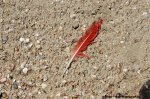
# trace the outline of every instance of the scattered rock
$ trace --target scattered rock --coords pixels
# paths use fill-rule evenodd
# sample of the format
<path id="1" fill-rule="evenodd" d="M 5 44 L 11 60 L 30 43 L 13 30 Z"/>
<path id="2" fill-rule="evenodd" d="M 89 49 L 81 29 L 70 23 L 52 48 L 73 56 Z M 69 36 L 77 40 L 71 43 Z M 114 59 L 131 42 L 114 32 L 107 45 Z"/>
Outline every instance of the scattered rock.
<path id="1" fill-rule="evenodd" d="M 150 99 L 150 80 L 148 80 L 141 88 L 139 93 L 140 95 L 140 99 Z"/>
<path id="2" fill-rule="evenodd" d="M 125 41 L 120 41 L 121 44 L 125 43 L 123 42 Z"/>
<path id="3" fill-rule="evenodd" d="M 124 70 L 123 68 L 123 72 L 125 72 L 125 73 L 129 70 L 125 68 Z"/>
<path id="4" fill-rule="evenodd" d="M 2 23 L 3 19 L 0 19 L 0 23 Z"/>
<path id="5" fill-rule="evenodd" d="M 2 98 L 0 99 L 8 99 L 8 96 L 6 92 L 3 92 L 2 94 Z"/>
<path id="6" fill-rule="evenodd" d="M 39 33 L 36 33 L 35 36 L 38 37 L 39 37 Z"/>
<path id="7" fill-rule="evenodd" d="M 3 83 L 7 81 L 7 78 L 3 77 L 5 78 L 1 78 L 0 81 L 0 83 Z"/>
<path id="8" fill-rule="evenodd" d="M 35 41 L 38 43 L 36 44 L 40 44 L 41 41 L 39 40 Z"/>
<path id="9" fill-rule="evenodd" d="M 18 40 L 21 42 L 25 43 L 29 43 L 30 41 L 30 39 L 28 38 L 22 38 L 22 37 Z"/>
<path id="10" fill-rule="evenodd" d="M 148 13 L 147 12 L 143 12 L 143 14 L 141 14 L 145 17 L 148 17 Z"/>
<path id="11" fill-rule="evenodd" d="M 29 43 L 30 42 L 29 38 L 25 38 L 27 39 L 24 39 L 24 43 Z"/>
<path id="12" fill-rule="evenodd" d="M 21 37 L 19 40 L 20 42 L 24 42 L 25 40 L 25 39 Z"/>
<path id="13" fill-rule="evenodd" d="M 37 50 L 38 49 L 42 49 L 41 45 L 37 44 L 39 45 L 36 45 Z"/>
<path id="14" fill-rule="evenodd" d="M 27 47 L 29 49 L 31 49 L 33 45 L 31 42 Z"/>
<path id="15" fill-rule="evenodd" d="M 25 74 L 27 74 L 28 70 L 28 68 L 23 68 L 22 72 Z"/>
<path id="16" fill-rule="evenodd" d="M 43 83 L 41 85 L 42 89 L 45 89 L 47 86 L 47 84 Z"/>
<path id="17" fill-rule="evenodd" d="M 97 11 L 93 10 L 91 13 L 91 15 L 96 15 L 97 13 Z"/>
<path id="18" fill-rule="evenodd" d="M 43 79 L 44 82 L 48 80 L 48 77 L 46 76 L 44 76 Z"/>
<path id="19" fill-rule="evenodd" d="M 20 68 L 24 68 L 26 65 L 26 61 L 24 62 L 20 65 Z"/>
<path id="20" fill-rule="evenodd" d="M 96 78 L 97 76 L 92 74 L 91 76 L 92 78 Z"/>
<path id="21" fill-rule="evenodd" d="M 5 44 L 6 44 L 6 43 L 8 40 L 8 36 L 4 35 L 2 35 L 1 39 L 2 37 L 2 43 Z"/>
<path id="22" fill-rule="evenodd" d="M 70 18 L 75 19 L 76 18 L 76 14 L 70 14 Z"/>
<path id="23" fill-rule="evenodd" d="M 72 29 L 77 29 L 79 27 L 79 23 L 78 22 L 74 22 L 72 27 L 74 28 Z"/>
<path id="24" fill-rule="evenodd" d="M 18 84 L 15 80 L 13 83 L 13 87 L 14 89 L 18 89 Z"/>
<path id="25" fill-rule="evenodd" d="M 59 26 L 59 31 L 62 31 L 63 29 L 63 27 L 61 26 Z"/>

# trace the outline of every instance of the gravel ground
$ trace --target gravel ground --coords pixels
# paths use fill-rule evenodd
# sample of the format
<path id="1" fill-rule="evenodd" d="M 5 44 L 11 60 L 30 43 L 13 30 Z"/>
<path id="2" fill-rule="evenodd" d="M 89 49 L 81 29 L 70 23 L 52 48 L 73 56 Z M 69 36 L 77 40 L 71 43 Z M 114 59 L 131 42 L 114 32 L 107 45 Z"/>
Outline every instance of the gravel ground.
<path id="1" fill-rule="evenodd" d="M 134 96 L 139 95 L 139 91 L 144 82 L 150 78 L 149 71 L 150 73 L 150 23 L 150 0 L 0 0 L 0 96 L 3 99 L 76 99 L 101 99 L 102 96 L 107 95 L 116 95 L 118 94 Z M 69 71 L 68 75 L 63 78 L 63 72 L 67 63 L 70 58 L 70 53 L 74 45 L 73 42 L 81 37 L 92 22 L 97 20 L 100 16 L 103 20 L 102 29 L 98 32 L 101 32 L 95 40 L 96 43 L 89 46 L 85 52 L 92 57 L 90 59 L 80 58 L 75 62 L 73 62 Z"/>

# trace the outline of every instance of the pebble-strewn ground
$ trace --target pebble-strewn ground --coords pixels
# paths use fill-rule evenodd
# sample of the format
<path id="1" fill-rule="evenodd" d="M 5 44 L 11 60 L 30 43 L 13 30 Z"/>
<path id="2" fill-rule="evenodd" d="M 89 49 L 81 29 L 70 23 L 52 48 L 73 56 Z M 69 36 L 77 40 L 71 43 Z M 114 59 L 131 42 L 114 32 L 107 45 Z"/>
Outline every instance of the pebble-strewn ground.
<path id="1" fill-rule="evenodd" d="M 10 99 L 79 99 L 100 99 L 104 95 L 114 95 L 118 94 L 134 96 L 138 94 L 142 84 L 150 78 L 149 71 L 150 73 L 150 0 L 0 0 L 0 96 L 3 99 L 9 98 Z M 69 71 L 68 75 L 63 78 L 62 76 L 66 65 L 70 57 L 70 53 L 74 45 L 74 41 L 80 38 L 85 32 L 92 22 L 97 20 L 100 16 L 103 20 L 102 29 L 98 32 L 101 32 L 95 40 L 96 43 L 89 46 L 85 53 L 91 56 L 92 59 L 80 58 L 75 62 L 73 62 Z"/>

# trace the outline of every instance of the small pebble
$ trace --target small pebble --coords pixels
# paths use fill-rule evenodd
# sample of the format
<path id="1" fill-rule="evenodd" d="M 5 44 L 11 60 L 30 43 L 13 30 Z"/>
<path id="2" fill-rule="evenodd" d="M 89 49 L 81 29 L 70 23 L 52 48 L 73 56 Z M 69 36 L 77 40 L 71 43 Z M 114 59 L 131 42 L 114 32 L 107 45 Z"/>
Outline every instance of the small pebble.
<path id="1" fill-rule="evenodd" d="M 35 41 L 39 44 L 40 44 L 40 40 Z"/>
<path id="2" fill-rule="evenodd" d="M 0 81 L 0 83 L 3 83 L 7 81 L 7 78 L 1 78 Z"/>
<path id="3" fill-rule="evenodd" d="M 31 49 L 33 45 L 31 42 L 27 47 L 29 49 Z"/>
<path id="4" fill-rule="evenodd" d="M 38 94 L 41 94 L 40 90 L 39 92 L 38 90 Z"/>
<path id="5" fill-rule="evenodd" d="M 78 22 L 74 22 L 72 27 L 74 28 L 72 29 L 77 29 L 79 26 Z"/>
<path id="6" fill-rule="evenodd" d="M 45 83 L 42 83 L 41 86 L 44 90 L 47 86 Z"/>
<path id="7" fill-rule="evenodd" d="M 2 95 L 2 99 L 8 99 L 8 96 L 6 92 L 3 92 Z"/>
<path id="8" fill-rule="evenodd" d="M 37 50 L 38 49 L 39 49 L 43 48 L 39 45 L 36 45 Z"/>
<path id="9" fill-rule="evenodd" d="M 123 72 L 127 72 L 129 70 L 125 68 L 124 70 L 123 68 Z"/>
<path id="10" fill-rule="evenodd" d="M 6 43 L 8 40 L 8 36 L 4 35 L 2 35 L 1 39 L 2 37 L 2 43 L 5 44 L 6 44 Z"/>
<path id="11" fill-rule="evenodd" d="M 25 39 L 21 37 L 19 40 L 20 42 L 24 42 L 25 40 Z"/>
<path id="12" fill-rule="evenodd" d="M 25 74 L 27 74 L 28 70 L 28 68 L 23 68 L 22 72 Z"/>
<path id="13" fill-rule="evenodd" d="M 25 38 L 27 39 L 24 39 L 24 43 L 29 43 L 30 42 L 29 38 Z"/>
<path id="14" fill-rule="evenodd" d="M 46 76 L 44 76 L 43 79 L 44 82 L 48 80 L 48 77 Z"/>
<path id="15" fill-rule="evenodd" d="M 137 73 L 140 74 L 141 74 L 141 70 L 138 70 Z"/>
<path id="16" fill-rule="evenodd" d="M 60 91 L 59 93 L 56 94 L 57 97 L 60 97 L 61 95 Z"/>
<path id="17" fill-rule="evenodd" d="M 93 67 L 96 71 L 98 68 L 97 66 L 93 66 Z"/>
<path id="18" fill-rule="evenodd" d="M 83 25 L 82 28 L 83 31 L 87 30 L 86 29 L 86 25 Z"/>
<path id="19" fill-rule="evenodd" d="M 138 8 L 136 6 L 132 8 L 135 10 Z"/>
<path id="20" fill-rule="evenodd" d="M 11 20 L 12 23 L 16 22 L 14 21 L 16 20 Z"/>
<path id="21" fill-rule="evenodd" d="M 95 96 L 91 95 L 91 99 L 95 99 Z"/>
<path id="22" fill-rule="evenodd" d="M 120 41 L 121 44 L 125 43 L 123 42 L 125 41 Z"/>
<path id="23" fill-rule="evenodd" d="M 75 19 L 76 18 L 76 14 L 72 14 L 71 13 L 70 18 Z"/>
<path id="24" fill-rule="evenodd" d="M 59 31 L 62 31 L 63 29 L 63 27 L 61 26 L 59 26 Z"/>
<path id="25" fill-rule="evenodd" d="M 68 47 L 65 48 L 66 54 L 68 54 L 69 56 L 70 52 L 70 48 Z"/>
<path id="26" fill-rule="evenodd" d="M 29 10 L 30 9 L 25 9 L 25 13 L 27 13 Z"/>
<path id="27" fill-rule="evenodd" d="M 20 65 L 20 68 L 24 68 L 26 65 L 26 61 L 24 62 Z"/>
<path id="28" fill-rule="evenodd" d="M 15 80 L 13 83 L 13 87 L 14 89 L 18 89 L 18 84 Z"/>
<path id="29" fill-rule="evenodd" d="M 67 81 L 66 80 L 62 80 L 62 84 L 65 84 Z"/>
<path id="30" fill-rule="evenodd" d="M 116 23 L 112 20 L 108 22 L 111 24 L 113 24 Z"/>
<path id="31" fill-rule="evenodd" d="M 4 19 L 0 19 L 0 24 L 3 20 Z"/>
<path id="32" fill-rule="evenodd" d="M 147 12 L 143 12 L 143 14 L 142 15 L 146 17 L 148 16 L 148 13 Z"/>
<path id="33" fill-rule="evenodd" d="M 39 35 L 39 33 L 36 33 L 35 36 L 38 37 Z"/>
<path id="34" fill-rule="evenodd" d="M 92 78 L 96 78 L 96 75 L 91 75 Z"/>
<path id="35" fill-rule="evenodd" d="M 63 99 L 69 99 L 69 96 L 64 96 Z"/>

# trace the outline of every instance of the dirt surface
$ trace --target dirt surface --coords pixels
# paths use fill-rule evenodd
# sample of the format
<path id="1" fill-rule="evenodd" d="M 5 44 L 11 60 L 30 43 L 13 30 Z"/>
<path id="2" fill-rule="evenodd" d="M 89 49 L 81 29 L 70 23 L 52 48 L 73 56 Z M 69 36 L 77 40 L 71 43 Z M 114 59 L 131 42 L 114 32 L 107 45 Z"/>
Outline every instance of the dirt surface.
<path id="1" fill-rule="evenodd" d="M 9 98 L 10 99 L 83 99 L 100 99 L 105 95 L 111 95 L 113 96 L 119 93 L 123 95 L 127 95 L 134 96 L 139 95 L 139 91 L 143 83 L 149 79 L 150 65 L 150 0 L 0 0 L 0 96 L 3 99 Z M 67 63 L 71 56 L 71 51 L 74 45 L 73 41 L 80 38 L 85 32 L 92 22 L 97 20 L 101 17 L 103 20 L 102 29 L 98 32 L 100 33 L 96 39 L 94 44 L 90 45 L 85 52 L 91 57 L 90 59 L 80 58 L 75 62 L 72 63 L 67 76 L 63 78 L 62 76 Z"/>

